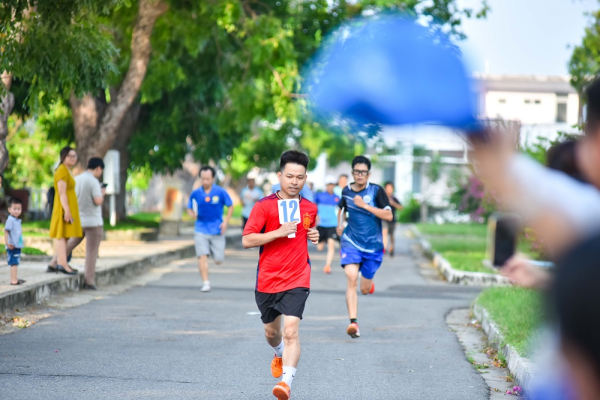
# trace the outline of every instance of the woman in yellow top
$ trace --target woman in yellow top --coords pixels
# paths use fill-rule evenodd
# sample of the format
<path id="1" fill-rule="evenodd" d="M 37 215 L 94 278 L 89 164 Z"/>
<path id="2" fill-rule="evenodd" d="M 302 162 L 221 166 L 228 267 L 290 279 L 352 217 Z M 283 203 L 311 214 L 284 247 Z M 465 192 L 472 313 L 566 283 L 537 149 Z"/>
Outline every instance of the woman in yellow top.
<path id="1" fill-rule="evenodd" d="M 54 174 L 54 188 L 56 193 L 52 212 L 50 231 L 50 237 L 55 239 L 55 250 L 58 262 L 56 268 L 56 272 L 63 272 L 64 274 L 73 275 L 77 274 L 77 270 L 70 268 L 67 261 L 67 239 L 73 237 L 81 237 L 83 234 L 80 219 L 77 199 L 75 191 L 75 180 L 71 174 L 71 170 L 77 162 L 77 153 L 71 147 L 67 146 L 60 151 L 60 163 Z"/>

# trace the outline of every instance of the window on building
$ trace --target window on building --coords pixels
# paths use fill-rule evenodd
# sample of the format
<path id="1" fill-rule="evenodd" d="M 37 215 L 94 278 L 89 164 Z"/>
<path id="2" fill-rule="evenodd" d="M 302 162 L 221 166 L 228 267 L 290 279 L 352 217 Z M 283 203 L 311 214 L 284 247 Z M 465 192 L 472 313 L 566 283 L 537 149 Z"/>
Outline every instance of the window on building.
<path id="1" fill-rule="evenodd" d="M 559 123 L 563 123 L 567 122 L 567 95 L 565 94 L 557 94 L 556 113 L 556 122 Z"/>
<path id="2" fill-rule="evenodd" d="M 413 193 L 416 194 L 420 194 L 421 192 L 421 165 L 423 164 L 419 164 L 415 163 L 413 166 L 412 183 L 413 189 Z"/>
<path id="3" fill-rule="evenodd" d="M 506 103 L 506 99 L 499 99 L 499 103 L 501 104 L 505 104 Z"/>

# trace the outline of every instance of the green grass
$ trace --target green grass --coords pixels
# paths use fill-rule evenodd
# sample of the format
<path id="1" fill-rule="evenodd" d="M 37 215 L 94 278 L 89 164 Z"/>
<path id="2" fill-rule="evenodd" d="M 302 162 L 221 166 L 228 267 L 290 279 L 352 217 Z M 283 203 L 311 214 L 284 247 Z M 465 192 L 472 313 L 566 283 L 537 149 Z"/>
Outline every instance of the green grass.
<path id="1" fill-rule="evenodd" d="M 514 346 L 519 353 L 524 356 L 529 356 L 533 346 L 532 339 L 543 315 L 542 299 L 540 293 L 532 290 L 515 287 L 491 287 L 482 292 L 476 300 L 476 303 L 482 306 L 490 313 L 490 317 L 497 323 L 501 332 L 508 343 Z"/>
<path id="2" fill-rule="evenodd" d="M 442 225 L 434 224 L 421 223 L 416 225 L 421 233 L 425 235 L 450 235 L 473 236 L 485 238 L 487 234 L 487 226 L 480 224 L 440 224 Z"/>
<path id="3" fill-rule="evenodd" d="M 23 248 L 22 249 L 22 254 L 31 255 L 45 255 L 47 254 L 37 248 L 25 247 Z M 6 250 L 5 245 L 0 245 L 0 254 L 6 254 Z"/>
<path id="4" fill-rule="evenodd" d="M 486 255 L 484 252 L 480 252 L 460 253 L 449 251 L 445 252 L 441 253 L 442 255 L 454 268 L 469 272 L 476 272 L 493 273 L 494 271 L 484 266 L 481 261 L 485 259 Z"/>

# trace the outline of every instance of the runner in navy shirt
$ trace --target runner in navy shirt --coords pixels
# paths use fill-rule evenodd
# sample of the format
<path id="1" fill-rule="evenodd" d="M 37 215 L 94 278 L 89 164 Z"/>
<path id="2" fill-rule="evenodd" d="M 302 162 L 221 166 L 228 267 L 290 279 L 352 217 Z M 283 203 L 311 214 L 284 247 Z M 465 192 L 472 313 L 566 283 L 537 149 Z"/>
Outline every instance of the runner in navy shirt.
<path id="1" fill-rule="evenodd" d="M 357 287 L 359 270 L 362 276 L 360 287 L 362 295 L 372 294 L 374 290 L 373 278 L 380 266 L 383 258 L 384 249 L 381 220 L 391 221 L 393 217 L 387 194 L 382 187 L 368 182 L 370 173 L 371 163 L 369 159 L 363 156 L 356 156 L 352 163 L 352 172 L 355 182 L 343 189 L 339 206 L 337 231 L 341 238 L 341 263 L 347 277 L 348 283 L 346 297 L 350 321 L 347 332 L 353 339 L 360 336 L 357 320 Z M 348 224 L 344 231 L 343 222 L 346 211 L 348 215 Z"/>
<path id="2" fill-rule="evenodd" d="M 210 291 L 210 284 L 208 276 L 208 255 L 212 256 L 216 264 L 220 264 L 224 260 L 225 240 L 225 234 L 229 220 L 233 212 L 232 201 L 230 197 L 222 187 L 214 184 L 215 170 L 209 166 L 203 166 L 200 171 L 202 186 L 191 193 L 188 204 L 188 214 L 196 219 L 195 228 L 195 248 L 199 264 L 199 271 L 204 282 L 201 291 L 206 292 Z M 223 211 L 225 206 L 229 208 L 225 221 L 223 219 Z"/>

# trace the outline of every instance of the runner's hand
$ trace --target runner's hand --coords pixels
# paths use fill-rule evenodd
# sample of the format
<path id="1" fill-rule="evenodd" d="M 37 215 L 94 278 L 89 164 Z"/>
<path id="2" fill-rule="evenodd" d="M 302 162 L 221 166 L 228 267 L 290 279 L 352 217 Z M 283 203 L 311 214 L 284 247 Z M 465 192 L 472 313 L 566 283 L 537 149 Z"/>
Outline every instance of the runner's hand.
<path id="1" fill-rule="evenodd" d="M 220 224 L 220 229 L 221 235 L 225 234 L 226 231 L 228 226 L 227 221 L 226 223 L 225 221 Z"/>
<path id="2" fill-rule="evenodd" d="M 339 226 L 336 228 L 336 232 L 339 238 L 340 237 L 341 239 L 342 234 L 343 236 L 344 228 Z"/>
<path id="3" fill-rule="evenodd" d="M 357 207 L 365 209 L 367 205 L 362 197 L 363 196 L 356 195 L 354 198 L 354 203 Z"/>
<path id="4" fill-rule="evenodd" d="M 289 222 L 285 223 L 277 230 L 278 234 L 277 237 L 282 238 L 289 236 L 289 235 L 297 232 L 297 223 L 295 222 Z"/>
<path id="5" fill-rule="evenodd" d="M 307 233 L 308 239 L 315 245 L 319 243 L 319 239 L 320 235 L 318 230 L 315 228 L 310 228 Z"/>

